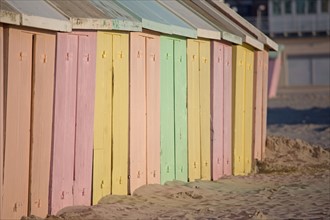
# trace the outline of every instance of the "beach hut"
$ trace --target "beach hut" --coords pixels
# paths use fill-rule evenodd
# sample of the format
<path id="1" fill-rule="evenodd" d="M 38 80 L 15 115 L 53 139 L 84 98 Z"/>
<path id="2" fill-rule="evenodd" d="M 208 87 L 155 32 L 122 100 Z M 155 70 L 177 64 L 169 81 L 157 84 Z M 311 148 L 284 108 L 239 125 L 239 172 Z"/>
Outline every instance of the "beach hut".
<path id="1" fill-rule="evenodd" d="M 232 174 L 232 169 L 231 124 L 231 74 L 231 67 L 232 63 L 231 54 L 231 48 L 232 44 L 241 44 L 243 40 L 239 37 L 218 27 L 216 27 L 202 15 L 188 5 L 181 1 L 159 1 L 195 28 L 197 29 L 197 33 L 199 38 L 204 40 L 211 39 L 210 46 L 210 63 L 211 67 L 210 72 L 210 89 L 205 89 L 210 92 L 210 101 L 211 105 L 206 105 L 211 107 L 210 112 L 211 118 L 210 122 L 211 131 L 210 135 L 211 145 L 207 147 L 205 146 L 207 150 L 200 148 L 198 153 L 193 161 L 194 151 L 189 148 L 189 153 L 192 159 L 189 163 L 192 175 L 204 165 L 211 164 L 211 170 L 203 169 L 208 173 L 211 171 L 211 179 L 217 179 L 222 176 Z M 199 179 L 206 175 L 200 175 L 197 171 L 197 176 L 190 176 L 190 180 Z M 203 154 L 204 161 L 197 160 L 200 166 L 195 168 L 196 159 L 201 157 L 199 156 Z M 188 97 L 193 90 L 188 88 Z M 192 139 L 195 136 L 190 133 Z M 210 150 L 211 156 L 207 155 Z M 194 41 L 192 38 L 187 41 Z M 206 77 L 203 74 L 200 78 Z M 194 143 L 191 139 L 189 143 Z M 189 125 L 189 128 L 194 127 Z M 207 158 L 211 159 L 205 160 Z"/>
<path id="2" fill-rule="evenodd" d="M 254 58 L 254 51 L 261 50 L 263 49 L 263 44 L 250 34 L 236 24 L 207 1 L 202 0 L 200 1 L 195 0 L 191 1 L 183 1 L 201 13 L 213 23 L 219 27 L 229 31 L 241 37 L 243 41 L 243 45 L 235 45 L 232 49 L 232 99 L 233 104 L 232 107 L 232 123 L 233 170 L 233 174 L 238 175 L 250 173 L 252 169 L 252 159 L 253 115 L 253 92 L 254 84 L 253 80 Z"/>
<path id="3" fill-rule="evenodd" d="M 75 31 L 67 34 L 59 33 L 57 43 L 58 47 L 57 56 L 58 73 L 55 94 L 55 112 L 53 166 L 53 173 L 51 209 L 51 213 L 56 213 L 59 209 L 69 205 L 88 205 L 97 203 L 99 199 L 110 193 L 127 194 L 128 160 L 128 50 L 128 33 L 112 32 L 106 30 L 141 30 L 141 26 L 126 12 L 110 2 L 94 1 L 73 2 L 67 1 L 55 1 L 51 0 L 50 3 L 69 18 Z M 91 192 L 93 192 L 93 198 L 91 201 Z"/>
<path id="4" fill-rule="evenodd" d="M 1 219 L 8 219 L 19 218 L 24 215 L 31 215 L 46 216 L 48 212 L 49 179 L 52 135 L 53 94 L 54 76 L 55 46 L 56 35 L 53 31 L 70 31 L 70 25 L 66 18 L 43 1 L 1 1 L 1 22 L 8 23 L 3 25 L 4 43 L 3 57 L 5 57 L 3 74 L 5 81 L 1 95 L 5 101 L 1 105 L 4 122 L 4 146 L 0 153 L 4 152 L 3 168 L 1 187 L 3 191 L 2 196 Z M 22 27 L 7 24 L 9 24 L 26 26 Z M 41 30 L 47 28 L 52 31 Z"/>
<path id="5" fill-rule="evenodd" d="M 253 152 L 254 159 L 260 160 L 264 159 L 266 139 L 267 113 L 267 105 L 268 83 L 268 51 L 277 51 L 279 48 L 278 44 L 277 44 L 258 29 L 236 13 L 232 10 L 229 10 L 228 6 L 224 3 L 212 0 L 207 1 L 217 10 L 225 15 L 229 19 L 264 44 L 263 50 L 257 51 L 254 52 L 254 96 L 253 129 L 253 146 L 254 154 Z"/>
<path id="6" fill-rule="evenodd" d="M 156 1 L 115 1 L 120 5 L 124 7 L 142 22 L 143 32 L 131 33 L 130 38 L 131 49 L 130 60 L 130 192 L 132 193 L 137 188 L 145 184 L 158 183 L 173 179 L 176 175 L 185 180 L 187 173 L 187 155 L 185 135 L 186 126 L 185 93 L 186 83 L 184 74 L 186 58 L 185 57 L 185 41 L 184 37 L 196 37 L 196 31 L 187 24 L 165 8 Z M 178 78 L 178 83 L 181 83 L 181 90 L 177 90 L 176 96 L 183 102 L 179 103 L 173 97 L 167 97 L 168 93 L 174 95 L 175 85 L 172 77 L 176 75 Z M 174 128 L 177 123 L 177 131 L 181 133 L 181 140 L 178 140 L 176 149 L 173 140 L 173 136 L 177 135 L 174 130 L 170 131 L 170 127 Z M 181 119 L 175 119 L 173 114 L 174 110 L 175 100 L 177 104 L 177 108 L 175 111 Z M 172 69 L 166 65 L 174 65 Z M 182 163 L 175 163 L 177 159 Z M 172 105 L 167 106 L 171 101 Z M 178 151 L 177 158 L 175 156 Z"/>
<path id="7" fill-rule="evenodd" d="M 128 174 L 129 130 L 129 32 L 121 32 L 124 31 L 142 31 L 141 23 L 119 6 L 112 1 L 104 1 L 94 0 L 93 3 L 102 11 L 113 18 L 112 25 L 112 31 L 98 31 L 97 36 L 96 94 L 95 107 L 94 140 L 94 161 L 93 184 L 93 204 L 97 203 L 99 199 L 108 194 L 128 194 Z"/>

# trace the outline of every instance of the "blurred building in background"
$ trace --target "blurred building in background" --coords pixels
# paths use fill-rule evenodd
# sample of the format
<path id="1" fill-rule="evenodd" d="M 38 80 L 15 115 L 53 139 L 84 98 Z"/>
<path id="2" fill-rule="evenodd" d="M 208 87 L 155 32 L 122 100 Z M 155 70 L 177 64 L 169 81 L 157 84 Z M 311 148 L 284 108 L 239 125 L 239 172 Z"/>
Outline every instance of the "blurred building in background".
<path id="1" fill-rule="evenodd" d="M 330 85 L 330 0 L 226 0 L 225 2 L 239 14 L 271 37 L 278 43 L 283 45 L 284 50 L 280 52 L 282 61 L 280 69 L 281 73 L 279 81 L 279 86 L 291 86 Z M 277 57 L 276 55 L 271 57 Z"/>

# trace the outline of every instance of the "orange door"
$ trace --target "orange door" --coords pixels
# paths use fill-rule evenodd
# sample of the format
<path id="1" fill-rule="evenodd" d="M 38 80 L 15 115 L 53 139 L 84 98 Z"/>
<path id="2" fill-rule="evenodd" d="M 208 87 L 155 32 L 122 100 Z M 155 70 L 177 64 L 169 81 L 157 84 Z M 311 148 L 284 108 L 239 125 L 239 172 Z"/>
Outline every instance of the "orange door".
<path id="1" fill-rule="evenodd" d="M 32 86 L 33 90 L 32 97 L 31 143 L 30 186 L 30 197 L 29 214 L 44 217 L 48 214 L 48 200 L 49 184 L 50 162 L 52 135 L 53 99 L 54 81 L 55 44 L 55 35 L 47 34 L 36 34 L 34 36 L 33 81 Z"/>
<path id="2" fill-rule="evenodd" d="M 32 46 L 33 34 L 10 28 L 8 30 L 8 68 L 7 83 L 6 123 L 5 152 L 3 188 L 3 209 L 1 213 L 1 219 L 18 219 L 23 215 L 27 215 L 28 207 L 29 164 L 30 137 L 31 93 L 32 63 Z"/>

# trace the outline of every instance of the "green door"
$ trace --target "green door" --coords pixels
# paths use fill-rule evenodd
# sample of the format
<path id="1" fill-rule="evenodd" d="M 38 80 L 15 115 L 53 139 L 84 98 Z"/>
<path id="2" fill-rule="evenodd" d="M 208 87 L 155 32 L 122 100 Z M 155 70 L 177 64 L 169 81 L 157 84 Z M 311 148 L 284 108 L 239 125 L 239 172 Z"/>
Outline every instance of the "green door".
<path id="1" fill-rule="evenodd" d="M 187 181 L 187 121 L 186 98 L 186 42 L 184 39 L 161 36 L 161 116 L 161 183 L 165 183 L 167 181 L 178 180 Z"/>

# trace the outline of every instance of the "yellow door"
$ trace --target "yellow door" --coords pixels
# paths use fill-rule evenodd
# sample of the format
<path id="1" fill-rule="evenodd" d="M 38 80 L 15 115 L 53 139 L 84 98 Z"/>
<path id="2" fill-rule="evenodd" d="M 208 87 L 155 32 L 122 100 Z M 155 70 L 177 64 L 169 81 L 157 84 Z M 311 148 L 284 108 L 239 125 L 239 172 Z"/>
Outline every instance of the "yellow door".
<path id="1" fill-rule="evenodd" d="M 94 127 L 94 150 L 93 183 L 93 204 L 97 203 L 99 199 L 108 194 L 127 194 L 128 158 L 128 34 L 124 34 L 111 32 L 98 32 L 97 37 L 97 53 L 96 76 L 95 118 Z"/>
<path id="2" fill-rule="evenodd" d="M 242 46 L 238 45 L 233 47 L 233 155 L 233 171 L 234 175 L 242 175 L 250 173 L 252 167 L 251 163 L 252 157 L 252 133 L 253 111 L 253 66 L 254 58 L 253 49 L 245 45 Z"/>
<path id="3" fill-rule="evenodd" d="M 201 126 L 200 130 L 201 136 L 201 179 L 207 180 L 211 180 L 211 158 L 210 149 L 211 148 L 210 121 L 211 116 L 210 109 L 210 90 L 211 92 L 210 85 L 210 41 L 203 41 L 199 40 L 200 60 L 200 116 L 200 120 Z"/>
<path id="4" fill-rule="evenodd" d="M 188 78 L 188 154 L 189 176 L 189 180 L 193 181 L 197 179 L 204 179 L 209 180 L 211 172 L 210 167 L 210 42 L 203 40 L 187 40 Z"/>

